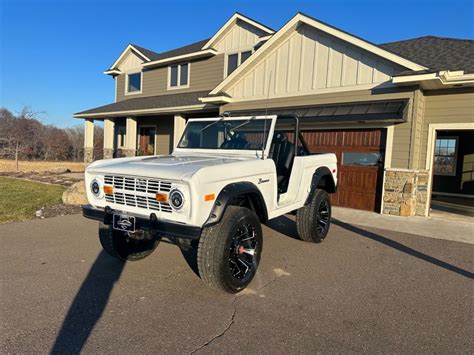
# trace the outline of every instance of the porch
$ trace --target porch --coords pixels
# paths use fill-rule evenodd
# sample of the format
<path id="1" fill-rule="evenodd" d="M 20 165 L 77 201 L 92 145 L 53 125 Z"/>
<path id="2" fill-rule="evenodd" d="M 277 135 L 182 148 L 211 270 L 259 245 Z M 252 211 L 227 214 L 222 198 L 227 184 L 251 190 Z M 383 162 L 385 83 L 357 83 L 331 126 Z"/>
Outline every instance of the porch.
<path id="1" fill-rule="evenodd" d="M 156 115 L 101 118 L 85 118 L 84 163 L 89 164 L 95 160 L 94 153 L 94 126 L 95 122 L 99 121 L 103 122 L 104 137 L 103 142 L 103 158 L 108 159 L 122 157 L 128 157 L 148 155 L 166 155 L 170 153 L 178 143 L 186 124 L 186 120 L 190 117 L 209 117 L 218 115 L 218 112 L 209 112 L 183 113 Z"/>

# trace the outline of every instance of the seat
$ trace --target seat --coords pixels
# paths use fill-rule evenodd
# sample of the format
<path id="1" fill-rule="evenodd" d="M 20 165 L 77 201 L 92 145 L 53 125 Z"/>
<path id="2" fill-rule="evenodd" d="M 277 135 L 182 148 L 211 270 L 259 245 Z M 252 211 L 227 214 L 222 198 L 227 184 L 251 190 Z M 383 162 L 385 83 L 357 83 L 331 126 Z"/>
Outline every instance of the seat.
<path id="1" fill-rule="evenodd" d="M 245 137 L 244 134 L 240 133 L 235 133 L 231 139 L 226 141 L 222 143 L 220 148 L 223 149 L 245 149 L 248 144 L 248 142 Z"/>
<path id="2" fill-rule="evenodd" d="M 276 166 L 277 178 L 278 191 L 280 194 L 286 192 L 287 190 L 292 168 L 293 162 L 295 155 L 295 148 L 294 144 L 289 141 L 287 136 L 285 132 L 275 131 L 270 148 L 269 155 L 270 159 L 274 160 Z"/>

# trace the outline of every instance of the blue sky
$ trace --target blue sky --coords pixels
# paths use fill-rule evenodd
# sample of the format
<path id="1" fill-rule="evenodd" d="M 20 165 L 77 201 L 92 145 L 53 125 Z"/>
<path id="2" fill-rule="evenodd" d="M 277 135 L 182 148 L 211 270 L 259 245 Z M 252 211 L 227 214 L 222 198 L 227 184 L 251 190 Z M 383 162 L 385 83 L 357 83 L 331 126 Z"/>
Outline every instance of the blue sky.
<path id="1" fill-rule="evenodd" d="M 71 116 L 75 112 L 113 102 L 114 88 L 113 79 L 101 73 L 112 64 L 128 43 L 134 43 L 159 52 L 210 37 L 236 10 L 275 29 L 279 28 L 296 13 L 300 11 L 373 42 L 380 43 L 428 35 L 473 39 L 474 35 L 474 0 L 393 1 L 389 0 L 370 1 L 366 0 L 348 1 L 333 0 L 291 1 L 224 0 L 216 1 L 146 1 L 98 0 L 94 1 L 64 0 L 0 0 L 0 42 L 1 46 L 0 65 L 0 105 L 16 112 L 27 104 L 36 112 L 42 112 L 41 117 L 43 122 L 64 127 L 82 123 Z"/>

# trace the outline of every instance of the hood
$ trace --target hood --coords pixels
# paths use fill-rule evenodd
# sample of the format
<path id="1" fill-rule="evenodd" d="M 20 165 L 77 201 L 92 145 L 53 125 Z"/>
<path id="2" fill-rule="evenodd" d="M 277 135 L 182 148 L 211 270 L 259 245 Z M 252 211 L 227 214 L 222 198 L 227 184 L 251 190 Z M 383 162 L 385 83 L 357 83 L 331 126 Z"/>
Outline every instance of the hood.
<path id="1" fill-rule="evenodd" d="M 169 156 L 152 156 L 128 158 L 123 158 L 99 161 L 94 163 L 87 168 L 87 173 L 98 174 L 111 174 L 150 177 L 168 180 L 183 180 L 185 176 L 193 174 L 202 168 L 217 165 L 231 164 L 246 158 L 207 156 L 177 155 L 171 155 Z"/>

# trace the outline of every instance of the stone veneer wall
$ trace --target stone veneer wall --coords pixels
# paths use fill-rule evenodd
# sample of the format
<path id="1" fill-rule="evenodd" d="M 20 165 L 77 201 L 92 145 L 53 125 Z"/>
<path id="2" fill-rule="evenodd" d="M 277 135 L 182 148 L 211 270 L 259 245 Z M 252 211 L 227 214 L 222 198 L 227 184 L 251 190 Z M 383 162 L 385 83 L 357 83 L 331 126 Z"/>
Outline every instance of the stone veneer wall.
<path id="1" fill-rule="evenodd" d="M 113 154 L 114 150 L 109 148 L 104 148 L 103 151 L 103 159 L 111 159 L 113 158 Z"/>
<path id="2" fill-rule="evenodd" d="M 94 160 L 93 148 L 84 148 L 84 163 L 87 165 L 91 164 Z"/>
<path id="3" fill-rule="evenodd" d="M 429 172 L 425 170 L 418 170 L 396 169 L 390 168 L 385 171 L 384 193 L 383 202 L 383 213 L 387 214 L 403 216 L 425 216 L 427 211 L 426 206 L 428 202 L 428 188 Z"/>
<path id="4" fill-rule="evenodd" d="M 123 149 L 122 152 L 123 156 L 126 157 L 135 157 L 136 155 L 136 151 L 133 149 Z"/>

